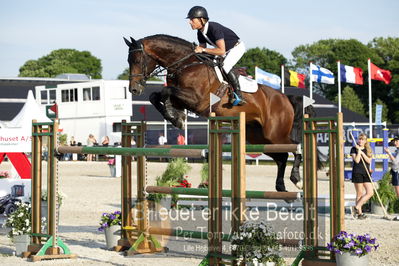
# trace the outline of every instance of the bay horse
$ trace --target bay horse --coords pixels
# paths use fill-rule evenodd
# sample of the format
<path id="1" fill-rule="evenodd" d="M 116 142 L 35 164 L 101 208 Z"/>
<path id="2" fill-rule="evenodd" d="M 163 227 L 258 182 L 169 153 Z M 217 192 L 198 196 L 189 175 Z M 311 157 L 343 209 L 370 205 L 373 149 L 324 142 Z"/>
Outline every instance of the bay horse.
<path id="1" fill-rule="evenodd" d="M 212 60 L 204 60 L 203 55 L 194 53 L 194 44 L 179 38 L 167 35 L 155 35 L 136 40 L 130 37 L 130 41 L 124 38 L 125 42 L 129 48 L 128 56 L 129 70 L 129 90 L 134 95 L 141 95 L 145 88 L 145 83 L 147 79 L 159 73 L 161 67 L 167 70 L 167 86 L 160 91 L 150 94 L 150 101 L 161 114 L 176 127 L 183 128 L 185 117 L 184 108 L 201 116 L 209 117 L 210 93 L 217 95 L 222 99 L 212 107 L 212 111 L 218 116 L 236 116 L 241 112 L 246 112 L 246 139 L 251 144 L 283 144 L 300 143 L 302 136 L 302 99 L 297 97 L 289 97 L 274 89 L 263 85 L 258 85 L 258 90 L 254 93 L 242 93 L 247 103 L 242 106 L 232 106 L 229 102 L 225 84 L 218 79 Z M 284 176 L 288 156 L 287 152 L 266 154 L 277 163 L 278 170 L 275 187 L 277 191 L 286 191 Z M 295 157 L 290 179 L 297 187 L 301 188 L 299 166 L 302 158 L 300 154 L 294 154 Z"/>

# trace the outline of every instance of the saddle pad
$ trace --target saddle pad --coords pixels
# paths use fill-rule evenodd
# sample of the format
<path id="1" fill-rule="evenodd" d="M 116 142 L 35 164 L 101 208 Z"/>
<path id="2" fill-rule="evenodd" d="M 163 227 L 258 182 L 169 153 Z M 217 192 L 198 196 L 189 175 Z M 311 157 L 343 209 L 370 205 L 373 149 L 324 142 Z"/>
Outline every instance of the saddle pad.
<path id="1" fill-rule="evenodd" d="M 239 77 L 239 81 L 241 89 L 241 91 L 249 93 L 255 93 L 258 89 L 258 85 L 256 81 L 250 78 L 243 76 L 240 75 Z"/>

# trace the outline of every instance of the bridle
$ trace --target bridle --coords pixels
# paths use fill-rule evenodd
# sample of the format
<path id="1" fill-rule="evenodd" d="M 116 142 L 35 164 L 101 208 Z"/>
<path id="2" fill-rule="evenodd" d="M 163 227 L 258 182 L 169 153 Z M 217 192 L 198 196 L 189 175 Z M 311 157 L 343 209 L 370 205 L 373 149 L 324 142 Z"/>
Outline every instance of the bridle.
<path id="1" fill-rule="evenodd" d="M 146 81 L 150 78 L 157 75 L 166 70 L 168 74 L 162 74 L 164 75 L 173 76 L 175 72 L 180 71 L 190 66 L 201 64 L 205 64 L 209 65 L 209 59 L 206 59 L 204 55 L 195 53 L 194 51 L 185 56 L 171 64 L 172 65 L 162 67 L 159 63 L 156 67 L 151 73 L 148 73 L 147 56 L 156 62 L 160 61 L 145 52 L 142 42 L 139 47 L 140 48 L 129 49 L 129 54 L 136 52 L 141 52 L 141 73 L 137 74 L 129 74 L 129 80 L 134 77 L 140 76 L 144 77 L 138 82 L 144 86 Z M 179 66 L 179 64 L 183 62 L 189 58 L 194 55 L 201 61 L 191 63 L 184 65 Z"/>

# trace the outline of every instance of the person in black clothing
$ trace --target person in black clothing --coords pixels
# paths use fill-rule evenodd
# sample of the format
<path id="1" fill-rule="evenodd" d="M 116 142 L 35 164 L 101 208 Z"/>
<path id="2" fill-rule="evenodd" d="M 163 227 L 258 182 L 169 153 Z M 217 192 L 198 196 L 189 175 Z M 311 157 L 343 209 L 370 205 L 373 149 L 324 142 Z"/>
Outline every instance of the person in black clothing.
<path id="1" fill-rule="evenodd" d="M 353 184 L 354 182 L 356 193 L 356 206 L 353 207 L 353 214 L 355 218 L 361 219 L 365 219 L 367 217 L 362 212 L 362 205 L 368 201 L 374 194 L 373 187 L 371 183 L 370 169 L 370 165 L 372 158 L 372 151 L 370 146 L 367 140 L 367 136 L 363 133 L 359 135 L 357 143 L 350 151 L 353 160 L 352 179 Z"/>
<path id="2" fill-rule="evenodd" d="M 197 37 L 200 45 L 195 48 L 195 53 L 205 53 L 217 56 L 221 56 L 224 57 L 223 64 L 223 70 L 227 75 L 227 77 L 235 92 L 235 97 L 230 97 L 230 103 L 234 105 L 243 105 L 245 102 L 241 94 L 239 80 L 232 70 L 233 66 L 238 62 L 245 52 L 245 45 L 232 30 L 216 22 L 209 21 L 207 10 L 203 7 L 199 6 L 194 6 L 189 11 L 187 17 L 192 29 L 197 31 Z M 211 45 L 215 48 L 207 48 L 207 44 Z"/>

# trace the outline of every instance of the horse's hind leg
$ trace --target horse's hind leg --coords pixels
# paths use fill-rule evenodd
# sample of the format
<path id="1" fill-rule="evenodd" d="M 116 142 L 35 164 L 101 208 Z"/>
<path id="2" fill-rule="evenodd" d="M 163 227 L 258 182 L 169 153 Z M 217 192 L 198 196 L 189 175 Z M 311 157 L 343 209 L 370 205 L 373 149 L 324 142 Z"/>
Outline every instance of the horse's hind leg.
<path id="1" fill-rule="evenodd" d="M 288 153 L 271 153 L 266 155 L 270 156 L 276 162 L 277 166 L 277 175 L 275 189 L 280 192 L 285 192 L 287 191 L 285 186 L 284 179 L 286 165 L 288 157 Z"/>

